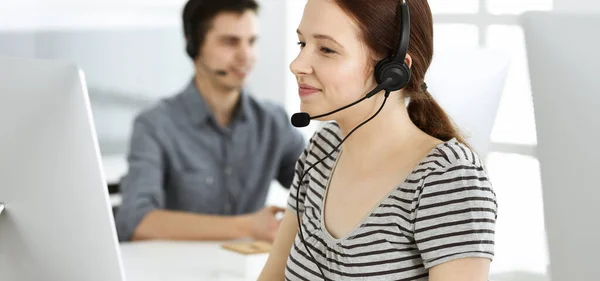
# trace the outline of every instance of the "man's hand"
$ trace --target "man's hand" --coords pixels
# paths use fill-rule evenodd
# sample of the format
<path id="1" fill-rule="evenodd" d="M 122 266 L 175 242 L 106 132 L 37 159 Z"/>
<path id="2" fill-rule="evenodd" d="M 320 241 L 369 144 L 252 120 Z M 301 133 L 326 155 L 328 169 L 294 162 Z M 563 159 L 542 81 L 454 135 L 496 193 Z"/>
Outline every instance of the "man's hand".
<path id="1" fill-rule="evenodd" d="M 281 220 L 276 218 L 277 213 L 286 211 L 285 209 L 278 207 L 272 206 L 268 206 L 255 213 L 248 215 L 247 219 L 249 228 L 250 234 L 253 239 L 266 241 L 273 242 L 276 236 Z"/>

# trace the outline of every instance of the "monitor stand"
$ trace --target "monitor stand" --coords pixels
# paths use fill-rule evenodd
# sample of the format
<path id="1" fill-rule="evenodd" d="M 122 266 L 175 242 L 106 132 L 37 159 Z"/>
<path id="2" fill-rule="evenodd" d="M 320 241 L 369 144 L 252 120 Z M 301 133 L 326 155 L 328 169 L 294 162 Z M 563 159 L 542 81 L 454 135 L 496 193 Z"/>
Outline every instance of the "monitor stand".
<path id="1" fill-rule="evenodd" d="M 5 206 L 4 203 L 0 202 L 0 215 L 1 215 L 3 211 Z"/>

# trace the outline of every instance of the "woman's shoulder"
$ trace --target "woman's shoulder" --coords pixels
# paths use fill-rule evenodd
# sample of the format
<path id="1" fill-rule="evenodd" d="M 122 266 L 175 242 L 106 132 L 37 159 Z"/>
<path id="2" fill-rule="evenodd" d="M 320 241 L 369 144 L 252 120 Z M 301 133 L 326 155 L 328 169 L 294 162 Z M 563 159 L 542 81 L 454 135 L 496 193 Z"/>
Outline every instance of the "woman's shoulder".
<path id="1" fill-rule="evenodd" d="M 479 168 L 477 169 L 485 170 L 484 165 L 478 153 L 467 145 L 458 141 L 456 138 L 452 138 L 437 145 L 428 156 L 421 164 L 433 164 L 432 172 L 436 172 L 439 173 L 445 171 L 450 171 L 464 167 Z"/>
<path id="2" fill-rule="evenodd" d="M 335 141 L 337 145 L 342 139 L 341 130 L 338 124 L 334 121 L 326 121 L 317 129 L 315 134 L 317 134 L 320 138 L 325 139 L 332 141 Z"/>
<path id="3" fill-rule="evenodd" d="M 327 121 L 322 124 L 315 131 L 312 137 L 310 138 L 308 146 L 309 150 L 319 151 L 324 150 L 328 152 L 338 148 L 343 139 L 339 125 L 334 121 Z"/>
<path id="4" fill-rule="evenodd" d="M 451 139 L 440 144 L 431 152 L 427 158 L 421 165 L 425 164 L 429 169 L 427 174 L 422 177 L 417 190 L 421 199 L 433 200 L 434 199 L 438 200 L 452 198 L 456 199 L 459 198 L 490 198 L 495 203 L 495 194 L 485 166 L 476 151 L 455 139 Z M 447 195 L 445 196 L 436 196 L 438 195 Z"/>
<path id="5" fill-rule="evenodd" d="M 475 150 L 453 138 L 453 139 L 438 144 L 418 166 L 411 176 L 415 177 L 413 181 L 414 187 L 418 194 L 430 192 L 438 192 L 443 193 L 449 190 L 470 187 L 477 189 L 483 187 L 489 188 L 491 192 L 492 186 L 487 171 L 480 157 Z"/>

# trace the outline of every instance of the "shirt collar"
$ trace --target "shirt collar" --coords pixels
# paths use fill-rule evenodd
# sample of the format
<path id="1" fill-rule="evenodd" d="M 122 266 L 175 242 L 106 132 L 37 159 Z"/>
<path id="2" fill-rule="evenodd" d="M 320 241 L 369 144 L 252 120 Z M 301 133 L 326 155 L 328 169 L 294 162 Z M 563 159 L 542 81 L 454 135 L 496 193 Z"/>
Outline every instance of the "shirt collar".
<path id="1" fill-rule="evenodd" d="M 191 120 L 195 124 L 200 124 L 207 121 L 210 118 L 214 116 L 196 85 L 194 79 L 191 80 L 181 94 L 181 98 L 182 104 Z M 242 88 L 238 105 L 236 107 L 232 121 L 235 122 L 239 120 L 244 121 L 248 120 L 251 114 L 250 99 L 247 92 Z"/>

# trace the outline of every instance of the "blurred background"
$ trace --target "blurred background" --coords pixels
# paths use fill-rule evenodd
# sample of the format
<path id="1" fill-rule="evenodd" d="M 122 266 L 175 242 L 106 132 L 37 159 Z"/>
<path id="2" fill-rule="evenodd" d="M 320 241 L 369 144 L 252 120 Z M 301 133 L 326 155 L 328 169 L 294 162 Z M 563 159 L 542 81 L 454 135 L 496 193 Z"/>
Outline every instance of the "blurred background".
<path id="1" fill-rule="evenodd" d="M 432 93 L 446 108 L 459 125 L 464 124 L 468 133 L 472 135 L 485 158 L 498 198 L 500 207 L 497 228 L 496 259 L 491 266 L 498 280 L 512 280 L 509 275 L 515 272 L 527 273 L 527 280 L 544 280 L 548 262 L 539 167 L 535 152 L 537 142 L 523 33 L 518 24 L 518 15 L 526 11 L 542 11 L 598 8 L 600 1 L 590 0 L 429 0 L 435 20 L 435 56 L 431 75 Z M 133 118 L 139 111 L 164 97 L 173 95 L 186 85 L 192 74 L 192 63 L 185 55 L 180 13 L 186 0 L 1 0 L 0 5 L 0 56 L 15 56 L 58 59 L 76 62 L 85 72 L 108 183 L 115 185 L 127 169 L 125 159 Z M 260 39 L 258 43 L 258 62 L 250 77 L 248 87 L 254 96 L 284 104 L 290 115 L 298 110 L 297 84 L 288 67 L 298 51 L 295 30 L 302 14 L 305 0 L 261 0 L 260 23 Z M 479 120 L 460 115 L 462 105 L 453 99 L 468 91 L 478 92 L 472 104 L 486 104 L 486 117 Z M 275 184 L 268 201 L 282 206 L 287 198 L 287 192 Z M 451 68 L 462 79 L 459 85 L 453 85 L 435 73 Z M 491 60 L 489 64 L 459 54 L 475 54 L 469 50 L 495 51 L 482 58 Z M 316 127 L 312 126 L 301 130 L 308 139 Z M 119 207 L 118 191 L 111 195 L 113 206 Z M 486 71 L 486 66 L 493 75 L 477 77 Z M 476 63 L 483 68 L 473 69 L 472 63 Z M 489 85 L 485 90 L 480 85 Z"/>

